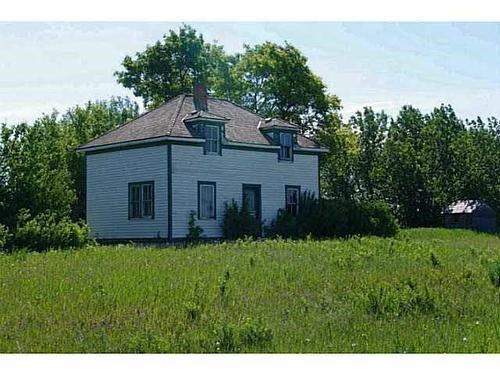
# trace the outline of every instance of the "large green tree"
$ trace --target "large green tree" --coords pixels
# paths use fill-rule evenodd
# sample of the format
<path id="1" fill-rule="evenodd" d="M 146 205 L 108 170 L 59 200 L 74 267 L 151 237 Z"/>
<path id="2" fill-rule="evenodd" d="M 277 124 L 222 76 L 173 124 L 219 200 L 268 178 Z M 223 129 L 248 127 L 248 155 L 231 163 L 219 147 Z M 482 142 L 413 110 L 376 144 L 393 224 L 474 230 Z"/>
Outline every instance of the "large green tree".
<path id="1" fill-rule="evenodd" d="M 67 110 L 61 117 L 59 121 L 59 125 L 64 131 L 66 141 L 67 157 L 68 166 L 71 176 L 73 189 L 76 191 L 76 199 L 75 203 L 72 207 L 72 216 L 74 219 L 85 218 L 85 162 L 84 155 L 74 152 L 75 148 L 99 136 L 121 124 L 139 115 L 139 106 L 128 98 L 114 97 L 108 100 L 102 101 L 89 102 L 82 106 L 78 105 Z"/>
<path id="2" fill-rule="evenodd" d="M 21 209 L 28 209 L 33 216 L 46 212 L 54 213 L 58 219 L 71 216 L 75 219 L 85 218 L 85 209 L 84 156 L 75 152 L 76 147 L 104 133 L 138 114 L 138 105 L 127 99 L 113 98 L 108 101 L 89 102 L 85 105 L 71 108 L 61 116 L 56 112 L 43 116 L 30 125 L 24 123 L 8 126 L 3 123 L 0 133 L 0 223 L 6 224 L 10 227 L 14 227 L 16 218 Z"/>
<path id="3" fill-rule="evenodd" d="M 163 40 L 157 42 L 151 46 L 147 46 L 143 52 L 136 53 L 134 57 L 126 56 L 122 62 L 123 70 L 114 73 L 118 81 L 124 86 L 133 90 L 134 95 L 142 98 L 146 107 L 154 108 L 177 95 L 192 92 L 194 83 L 197 79 L 222 88 L 228 83 L 223 79 L 229 79 L 229 73 L 230 61 L 220 45 L 205 42 L 203 36 L 189 26 L 183 25 L 177 33 L 171 30 L 168 35 L 164 35 Z"/>
<path id="4" fill-rule="evenodd" d="M 317 137 L 321 144 L 330 151 L 326 154 L 321 156 L 320 167 L 321 191 L 322 196 L 327 198 L 348 200 L 356 198 L 358 182 L 357 167 L 360 155 L 358 134 L 353 131 L 351 127 L 344 125 L 340 116 L 335 116 L 317 131 Z"/>
<path id="5" fill-rule="evenodd" d="M 242 54 L 227 55 L 221 45 L 204 42 L 203 36 L 189 26 L 182 26 L 177 33 L 171 30 L 164 38 L 133 57 L 128 56 L 122 61 L 123 70 L 115 73 L 119 83 L 133 90 L 135 95 L 142 98 L 146 107 L 153 108 L 179 94 L 192 92 L 194 82 L 199 80 L 206 83 L 209 91 L 214 96 L 231 100 L 265 117 L 279 117 L 298 124 L 303 132 L 310 131 L 326 123 L 329 116 L 340 108 L 340 101 L 338 97 L 328 94 L 326 86 L 319 77 L 310 70 L 305 56 L 297 49 L 288 43 L 281 45 L 268 42 L 253 47 L 245 46 L 245 50 Z"/>
<path id="6" fill-rule="evenodd" d="M 69 215 L 76 198 L 71 181 L 71 174 L 68 168 L 66 141 L 63 130 L 58 126 L 55 114 L 44 116 L 34 122 L 32 126 L 22 123 L 16 126 L 8 127 L 4 124 L 1 129 L 0 150 L 4 171 L 4 197 L 3 208 L 0 216 L 5 224 L 12 227 L 16 216 L 21 208 L 29 209 L 34 214 L 50 211 L 60 218 Z"/>
<path id="7" fill-rule="evenodd" d="M 388 125 L 388 116 L 383 112 L 377 113 L 371 108 L 365 107 L 362 112 L 358 111 L 349 119 L 349 125 L 358 136 L 359 152 L 358 164 L 355 167 L 357 174 L 358 195 L 365 199 L 379 199 L 383 197 L 383 183 L 384 179 L 382 154 Z"/>
<path id="8" fill-rule="evenodd" d="M 312 72 L 307 63 L 307 58 L 296 48 L 287 42 L 282 46 L 273 43 L 267 42 L 253 47 L 245 46 L 245 51 L 231 70 L 234 84 L 233 91 L 226 94 L 234 101 L 257 113 L 267 117 L 279 117 L 300 125 L 303 132 L 325 124 L 329 116 L 340 108 L 340 100 L 336 96 L 328 94 L 326 86 L 319 77 Z"/>

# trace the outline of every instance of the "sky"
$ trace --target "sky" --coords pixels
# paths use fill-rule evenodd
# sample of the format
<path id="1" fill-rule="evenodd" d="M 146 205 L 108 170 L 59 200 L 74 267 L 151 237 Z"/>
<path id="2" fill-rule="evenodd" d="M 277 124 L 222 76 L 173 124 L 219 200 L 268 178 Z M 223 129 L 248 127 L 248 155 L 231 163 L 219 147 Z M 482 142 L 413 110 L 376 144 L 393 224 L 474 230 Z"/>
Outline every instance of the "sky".
<path id="1" fill-rule="evenodd" d="M 369 105 L 378 111 L 383 110 L 394 117 L 403 104 L 411 104 L 426 113 L 442 103 L 452 105 L 458 115 L 463 118 L 500 116 L 500 23 L 347 23 L 343 22 L 255 23 L 246 22 L 230 23 L 208 23 L 186 22 L 202 33 L 206 41 L 216 41 L 224 46 L 227 53 L 242 51 L 244 44 L 254 45 L 268 41 L 279 43 L 287 41 L 302 51 L 307 58 L 310 68 L 324 80 L 329 92 L 341 97 L 344 118 Z M 128 96 L 134 99 L 132 92 L 117 83 L 113 73 L 120 69 L 123 58 L 144 49 L 158 40 L 171 29 L 177 30 L 181 24 L 169 22 L 125 23 L 6 23 L 0 24 L 0 123 L 31 122 L 43 113 L 50 113 L 54 109 L 60 112 L 89 100 L 106 99 L 112 96 Z"/>

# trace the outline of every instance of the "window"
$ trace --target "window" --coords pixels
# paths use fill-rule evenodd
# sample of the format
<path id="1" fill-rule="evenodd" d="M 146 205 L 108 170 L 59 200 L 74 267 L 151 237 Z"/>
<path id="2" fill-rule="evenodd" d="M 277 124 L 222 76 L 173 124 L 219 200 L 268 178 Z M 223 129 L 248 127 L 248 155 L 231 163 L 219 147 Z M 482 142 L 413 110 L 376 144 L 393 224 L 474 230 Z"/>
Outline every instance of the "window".
<path id="1" fill-rule="evenodd" d="M 300 186 L 287 186 L 285 187 L 286 203 L 286 211 L 294 216 L 296 216 L 298 212 L 299 208 L 299 206 Z"/>
<path id="2" fill-rule="evenodd" d="M 134 218 L 154 218 L 154 182 L 151 181 L 149 182 L 129 183 L 129 219 Z"/>
<path id="3" fill-rule="evenodd" d="M 209 125 L 205 125 L 204 129 L 206 142 L 205 143 L 205 152 L 208 153 L 219 153 L 220 142 L 219 141 L 219 127 L 217 126 Z"/>
<path id="4" fill-rule="evenodd" d="M 292 134 L 290 133 L 280 133 L 280 150 L 279 159 L 284 160 L 292 160 L 292 144 L 293 146 L 292 138 Z"/>
<path id="5" fill-rule="evenodd" d="M 215 182 L 198 182 L 198 219 L 216 219 L 216 187 Z"/>

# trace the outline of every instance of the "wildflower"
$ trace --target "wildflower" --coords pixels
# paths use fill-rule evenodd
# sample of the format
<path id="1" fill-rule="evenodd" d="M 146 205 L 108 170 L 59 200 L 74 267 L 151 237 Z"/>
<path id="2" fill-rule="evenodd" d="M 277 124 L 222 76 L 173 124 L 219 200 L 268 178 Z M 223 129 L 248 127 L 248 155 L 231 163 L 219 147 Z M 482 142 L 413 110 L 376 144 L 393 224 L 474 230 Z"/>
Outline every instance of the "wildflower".
<path id="1" fill-rule="evenodd" d="M 463 341 L 466 342 L 467 341 L 467 337 L 463 337 Z"/>
<path id="2" fill-rule="evenodd" d="M 479 321 L 476 321 L 475 324 L 478 325 L 479 325 Z"/>

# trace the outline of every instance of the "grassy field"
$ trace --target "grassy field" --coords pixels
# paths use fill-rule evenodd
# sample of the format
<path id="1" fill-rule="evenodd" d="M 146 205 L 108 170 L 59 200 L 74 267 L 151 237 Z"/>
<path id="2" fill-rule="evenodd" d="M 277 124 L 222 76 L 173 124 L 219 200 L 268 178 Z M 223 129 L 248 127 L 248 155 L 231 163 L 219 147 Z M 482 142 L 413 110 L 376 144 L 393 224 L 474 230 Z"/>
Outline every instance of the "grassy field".
<path id="1" fill-rule="evenodd" d="M 402 231 L 395 239 L 364 238 L 341 241 L 285 241 L 241 242 L 179 249 L 135 248 L 123 246 L 91 248 L 77 251 L 0 255 L 0 352 L 329 352 L 500 352 L 500 237 L 457 230 L 419 229 Z"/>

